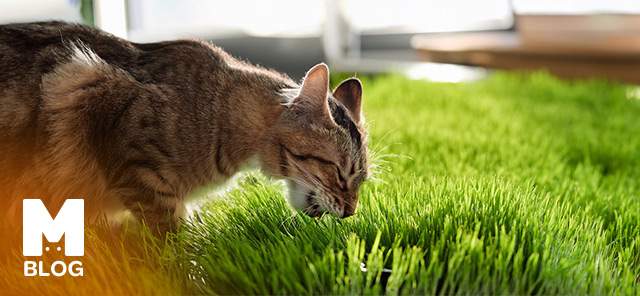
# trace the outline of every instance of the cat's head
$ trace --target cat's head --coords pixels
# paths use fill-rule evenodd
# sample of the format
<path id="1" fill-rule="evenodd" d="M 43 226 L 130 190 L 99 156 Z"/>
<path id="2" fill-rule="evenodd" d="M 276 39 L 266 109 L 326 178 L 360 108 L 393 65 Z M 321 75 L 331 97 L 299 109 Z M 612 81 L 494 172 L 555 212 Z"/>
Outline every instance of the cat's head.
<path id="1" fill-rule="evenodd" d="M 289 202 L 291 206 L 311 216 L 317 217 L 327 212 L 337 217 L 347 217 L 355 214 L 358 198 L 358 192 L 361 185 L 369 176 L 369 158 L 367 146 L 367 134 L 361 110 L 362 87 L 360 81 L 354 78 L 343 81 L 331 94 L 329 90 L 329 75 L 327 65 L 319 64 L 308 72 L 298 93 L 281 115 L 272 137 L 273 146 L 277 151 L 277 163 L 271 166 L 272 173 L 286 179 L 289 187 Z"/>

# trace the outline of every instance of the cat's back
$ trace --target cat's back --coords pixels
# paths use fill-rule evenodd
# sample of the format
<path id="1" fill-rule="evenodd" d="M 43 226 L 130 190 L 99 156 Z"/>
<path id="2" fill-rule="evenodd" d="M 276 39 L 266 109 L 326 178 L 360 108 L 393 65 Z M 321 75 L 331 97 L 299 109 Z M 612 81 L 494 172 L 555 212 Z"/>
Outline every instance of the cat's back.
<path id="1" fill-rule="evenodd" d="M 7 107 L 0 110 L 0 126 L 2 121 L 21 122 L 29 121 L 35 116 L 35 112 L 41 100 L 42 77 L 71 59 L 72 47 L 81 44 L 108 49 L 105 53 L 116 63 L 125 63 L 130 60 L 135 48 L 125 41 L 112 36 L 104 32 L 84 26 L 59 22 L 33 23 L 0 25 L 0 104 Z"/>
<path id="2" fill-rule="evenodd" d="M 102 31 L 81 25 L 58 22 L 33 23 L 0 25 L 0 107 L 0 171 L 0 182 L 7 171 L 16 170 L 30 162 L 30 158 L 43 144 L 46 139 L 42 136 L 43 124 L 42 116 L 43 104 L 43 94 L 48 93 L 47 87 L 56 87 L 69 81 L 87 80 L 86 73 L 67 71 L 66 77 L 56 77 L 60 70 L 72 63 L 75 56 L 95 53 L 95 59 L 90 67 L 116 69 L 122 80 L 130 81 L 140 87 L 159 85 L 172 85 L 176 88 L 187 86 L 200 79 L 191 77 L 189 73 L 214 73 L 220 71 L 226 57 L 211 46 L 202 42 L 191 40 L 183 40 L 144 44 L 135 44 Z M 106 105 L 117 97 L 110 98 L 105 97 L 96 101 Z M 74 77 L 69 75 L 85 75 L 82 77 Z M 195 67 L 208 69 L 194 69 Z"/>
<path id="3" fill-rule="evenodd" d="M 205 43 L 193 40 L 183 40 L 143 44 L 138 44 L 119 38 L 100 30 L 81 25 L 58 22 L 40 22 L 34 23 L 0 25 L 0 105 L 4 106 L 0 111 L 0 127 L 6 127 L 11 123 L 13 130 L 23 128 L 26 123 L 34 121 L 42 96 L 43 78 L 73 59 L 79 50 L 92 53 L 106 66 L 119 69 L 134 80 L 144 84 L 162 84 L 184 86 L 197 78 L 187 77 L 189 73 L 209 73 L 214 74 L 226 65 L 224 53 Z M 10 129 L 0 136 L 11 134 Z"/>
<path id="4" fill-rule="evenodd" d="M 0 76 L 0 85 L 18 81 L 22 87 L 39 85 L 41 76 L 52 71 L 57 67 L 71 59 L 74 47 L 85 47 L 91 51 L 96 53 L 99 58 L 111 66 L 119 68 L 128 73 L 141 82 L 158 83 L 171 83 L 170 79 L 163 80 L 163 73 L 173 73 L 186 67 L 197 65 L 218 68 L 228 65 L 227 60 L 232 58 L 219 49 L 200 41 L 194 40 L 180 40 L 141 44 L 130 42 L 100 30 L 81 25 L 61 22 L 39 22 L 35 23 L 0 25 L 0 65 L 2 69 Z"/>
<path id="5" fill-rule="evenodd" d="M 130 50 L 125 49 L 132 46 L 120 40 L 101 31 L 82 26 L 60 22 L 42 22 L 34 23 L 0 25 L 0 107 L 0 130 L 0 152 L 5 157 L 0 157 L 0 165 L 5 171 L 10 162 L 20 164 L 27 162 L 30 151 L 36 149 L 38 142 L 38 119 L 42 103 L 42 84 L 44 75 L 51 72 L 70 59 L 70 47 L 73 42 L 81 42 L 94 44 L 98 47 L 110 47 L 112 52 L 119 51 L 125 59 Z"/>
<path id="6" fill-rule="evenodd" d="M 0 74 L 0 83 L 6 83 L 10 80 L 19 78 L 23 84 L 25 79 L 24 75 L 41 75 L 51 71 L 55 66 L 68 59 L 69 47 L 74 43 L 85 43 L 100 47 L 109 48 L 113 53 L 118 52 L 125 58 L 133 47 L 125 41 L 110 35 L 102 31 L 79 25 L 60 22 L 42 22 L 34 23 L 0 25 L 0 64 L 3 70 Z M 37 76 L 32 78 L 37 81 Z"/>

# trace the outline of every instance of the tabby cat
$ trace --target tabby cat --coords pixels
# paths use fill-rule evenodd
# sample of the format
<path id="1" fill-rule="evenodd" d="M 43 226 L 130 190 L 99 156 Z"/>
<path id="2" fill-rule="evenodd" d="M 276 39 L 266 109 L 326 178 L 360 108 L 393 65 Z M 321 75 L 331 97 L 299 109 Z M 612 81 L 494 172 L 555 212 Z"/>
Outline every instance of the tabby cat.
<path id="1" fill-rule="evenodd" d="M 115 222 L 128 212 L 161 231 L 172 229 L 186 213 L 185 204 L 197 189 L 222 184 L 244 168 L 258 167 L 268 175 L 286 179 L 289 191 L 288 199 L 291 206 L 311 216 L 319 216 L 326 212 L 339 217 L 354 215 L 360 185 L 368 176 L 367 136 L 361 112 L 362 84 L 355 78 L 345 80 L 330 94 L 328 67 L 320 63 L 308 71 L 301 86 L 282 74 L 237 60 L 219 48 L 201 41 L 183 40 L 144 44 L 133 43 L 89 27 L 58 22 L 0 25 L 0 201 L 10 220 L 21 220 L 22 198 L 41 198 L 51 213 L 56 213 L 67 198 L 82 198 L 85 202 L 85 215 L 89 220 L 103 215 Z"/>

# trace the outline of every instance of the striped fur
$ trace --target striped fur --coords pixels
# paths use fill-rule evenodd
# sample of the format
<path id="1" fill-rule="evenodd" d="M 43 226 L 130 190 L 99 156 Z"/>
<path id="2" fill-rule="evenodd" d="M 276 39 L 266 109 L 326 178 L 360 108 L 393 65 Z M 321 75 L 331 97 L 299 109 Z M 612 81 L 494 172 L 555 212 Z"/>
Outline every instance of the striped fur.
<path id="1" fill-rule="evenodd" d="M 185 213 L 185 205 L 195 191 L 205 186 L 222 185 L 245 167 L 257 165 L 267 174 L 290 181 L 290 205 L 314 216 L 329 212 L 340 217 L 355 213 L 358 188 L 368 175 L 366 136 L 360 111 L 361 87 L 358 80 L 348 80 L 331 94 L 328 89 L 328 71 L 325 65 L 314 66 L 300 86 L 283 74 L 238 61 L 211 44 L 193 40 L 183 40 L 146 44 L 135 44 L 87 27 L 55 22 L 0 26 L 0 113 L 0 201 L 9 218 L 19 222 L 22 198 L 41 198 L 52 213 L 68 198 L 85 198 L 85 215 L 89 220 L 104 215 L 114 222 L 127 211 L 163 232 L 177 225 Z"/>

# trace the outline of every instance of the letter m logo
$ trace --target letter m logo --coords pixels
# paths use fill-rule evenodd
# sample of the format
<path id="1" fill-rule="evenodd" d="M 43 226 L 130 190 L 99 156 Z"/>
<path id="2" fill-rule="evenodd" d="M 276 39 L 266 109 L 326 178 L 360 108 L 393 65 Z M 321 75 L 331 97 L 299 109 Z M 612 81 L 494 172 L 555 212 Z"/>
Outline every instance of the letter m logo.
<path id="1" fill-rule="evenodd" d="M 66 200 L 54 220 L 40 199 L 23 199 L 23 256 L 42 256 L 42 240 L 43 234 L 49 242 L 59 242 L 63 234 L 65 234 L 65 256 L 84 256 L 84 201 L 81 199 L 70 199 Z"/>

